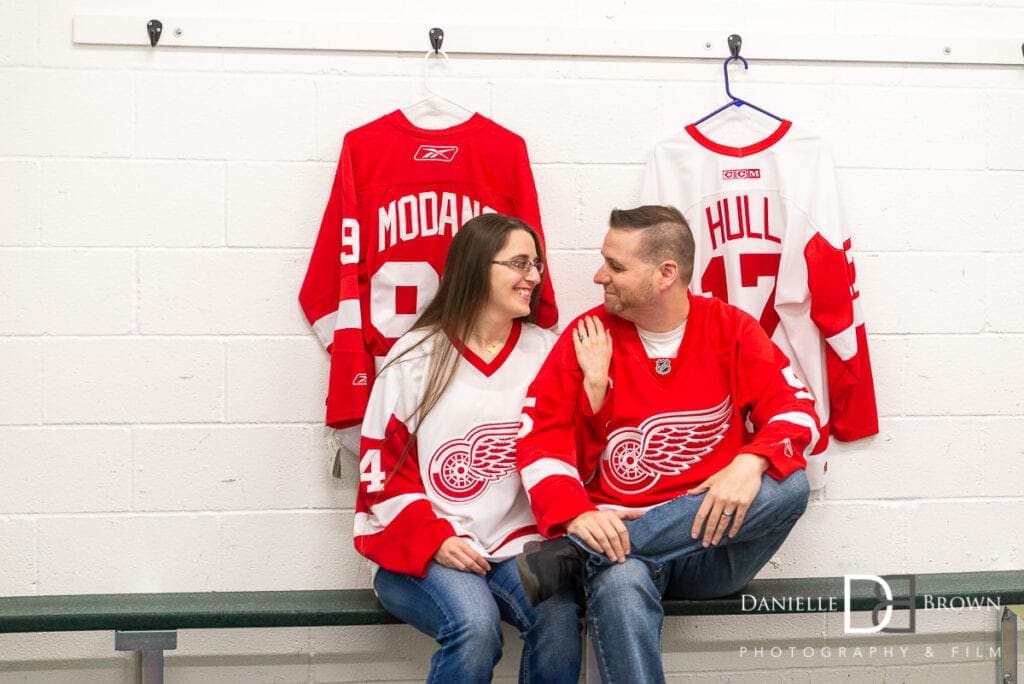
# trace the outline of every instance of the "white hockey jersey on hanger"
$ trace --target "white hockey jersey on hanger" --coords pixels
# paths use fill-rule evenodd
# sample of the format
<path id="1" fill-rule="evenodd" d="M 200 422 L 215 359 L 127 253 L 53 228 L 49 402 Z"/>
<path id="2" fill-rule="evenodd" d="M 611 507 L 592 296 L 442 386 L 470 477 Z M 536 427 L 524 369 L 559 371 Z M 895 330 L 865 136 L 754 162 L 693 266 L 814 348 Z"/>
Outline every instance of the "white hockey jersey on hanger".
<path id="1" fill-rule="evenodd" d="M 873 381 L 849 238 L 842 230 L 833 163 L 821 140 L 783 121 L 765 137 L 745 146 L 724 145 L 707 138 L 694 124 L 656 145 L 646 169 L 641 197 L 643 203 L 676 206 L 686 217 L 695 238 L 695 266 L 690 288 L 696 294 L 719 297 L 755 316 L 775 343 L 786 353 L 800 377 L 815 396 L 815 409 L 821 420 L 821 438 L 808 461 L 808 477 L 813 488 L 824 486 L 826 466 L 823 454 L 830 434 L 846 442 L 877 434 L 878 428 Z"/>

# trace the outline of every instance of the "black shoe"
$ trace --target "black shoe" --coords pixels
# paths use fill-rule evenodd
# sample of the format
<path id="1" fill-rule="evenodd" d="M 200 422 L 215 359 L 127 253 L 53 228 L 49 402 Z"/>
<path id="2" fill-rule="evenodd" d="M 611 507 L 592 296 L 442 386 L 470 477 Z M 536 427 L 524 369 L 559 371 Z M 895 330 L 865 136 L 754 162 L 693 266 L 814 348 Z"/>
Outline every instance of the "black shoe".
<path id="1" fill-rule="evenodd" d="M 584 565 L 587 555 L 585 551 L 565 537 L 539 542 L 528 542 L 521 554 L 517 556 L 517 566 L 522 585 L 531 606 L 535 606 L 567 587 L 573 587 L 578 597 L 583 587 Z"/>

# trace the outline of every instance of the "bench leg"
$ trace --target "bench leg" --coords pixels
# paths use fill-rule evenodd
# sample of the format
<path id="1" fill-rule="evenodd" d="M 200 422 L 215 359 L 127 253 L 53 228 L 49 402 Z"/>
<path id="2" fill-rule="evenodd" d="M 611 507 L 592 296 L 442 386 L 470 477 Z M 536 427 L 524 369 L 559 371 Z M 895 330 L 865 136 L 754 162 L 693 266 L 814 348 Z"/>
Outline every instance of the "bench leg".
<path id="1" fill-rule="evenodd" d="M 163 684 L 163 678 L 164 650 L 176 650 L 176 630 L 130 631 L 119 631 L 115 631 L 115 650 L 122 651 L 135 651 L 137 655 L 137 684 Z"/>
<path id="2" fill-rule="evenodd" d="M 997 679 L 997 684 L 1018 684 L 1017 647 L 1017 629 L 1018 617 L 1024 616 L 1024 605 L 1004 606 L 1000 620 L 999 641 L 999 655 Z"/>

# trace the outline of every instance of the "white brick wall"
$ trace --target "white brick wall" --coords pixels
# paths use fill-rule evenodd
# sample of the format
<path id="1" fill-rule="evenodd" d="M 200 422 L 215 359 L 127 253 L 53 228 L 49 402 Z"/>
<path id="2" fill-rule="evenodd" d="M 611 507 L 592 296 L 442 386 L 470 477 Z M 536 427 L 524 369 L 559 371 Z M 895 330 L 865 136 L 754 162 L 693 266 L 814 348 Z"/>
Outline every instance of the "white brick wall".
<path id="1" fill-rule="evenodd" d="M 322 419 L 328 360 L 301 316 L 296 297 L 346 130 L 424 97 L 422 54 L 80 46 L 70 40 L 73 14 L 165 12 L 162 3 L 118 0 L 0 1 L 0 595 L 105 592 L 367 587 L 370 571 L 349 543 L 356 464 L 345 460 L 343 481 L 332 480 Z M 878 437 L 833 449 L 830 479 L 764 577 L 1024 568 L 1019 521 L 1024 477 L 1024 306 L 1024 135 L 1019 131 L 1024 89 L 1018 67 L 758 62 L 755 41 L 746 41 L 751 70 L 734 76 L 734 91 L 823 135 L 835 151 L 845 219 L 854 236 L 882 420 Z M 654 143 L 723 102 L 720 61 L 453 55 L 447 69 L 430 66 L 434 89 L 524 135 L 530 148 L 563 321 L 600 301 L 592 278 L 609 208 L 635 204 L 645 155 Z M 463 0 L 422 3 L 392 0 L 343 6 L 323 0 L 207 4 L 196 0 L 174 5 L 178 16 L 228 15 L 492 25 L 500 21 L 707 30 L 711 34 L 877 32 L 879 16 L 894 34 L 1001 35 L 1024 22 L 1022 0 L 668 3 L 653 0 L 531 1 L 500 7 Z M 915 637 L 850 640 L 837 616 L 668 619 L 664 637 L 665 660 L 672 682 L 843 682 L 992 681 L 993 615 L 925 615 Z M 339 629 L 184 631 L 167 664 L 177 682 L 414 681 L 423 679 L 432 644 L 406 625 Z M 0 636 L 0 682 L 131 681 L 130 661 L 112 651 L 108 633 Z M 908 656 L 837 657 L 822 647 L 907 645 Z M 498 681 L 514 681 L 520 640 L 508 629 Z M 786 658 L 741 656 L 740 648 L 785 648 Z M 814 649 L 810 657 L 788 655 L 789 647 Z"/>

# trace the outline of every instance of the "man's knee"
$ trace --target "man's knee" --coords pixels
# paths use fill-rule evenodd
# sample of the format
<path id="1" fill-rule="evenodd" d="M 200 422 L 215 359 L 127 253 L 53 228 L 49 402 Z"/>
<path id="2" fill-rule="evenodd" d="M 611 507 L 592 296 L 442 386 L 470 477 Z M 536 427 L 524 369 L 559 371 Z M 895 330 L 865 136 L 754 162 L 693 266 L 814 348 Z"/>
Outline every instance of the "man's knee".
<path id="1" fill-rule="evenodd" d="M 660 592 L 656 584 L 651 570 L 647 563 L 634 558 L 628 558 L 625 562 L 602 566 L 587 579 L 587 595 L 588 605 L 592 605 L 596 602 L 607 608 L 619 607 L 626 609 L 638 599 L 660 604 Z"/>
<path id="2" fill-rule="evenodd" d="M 798 470 L 781 481 L 771 480 L 771 487 L 765 492 L 770 495 L 766 503 L 782 520 L 793 521 L 805 512 L 810 492 L 808 481 L 803 470 Z"/>

